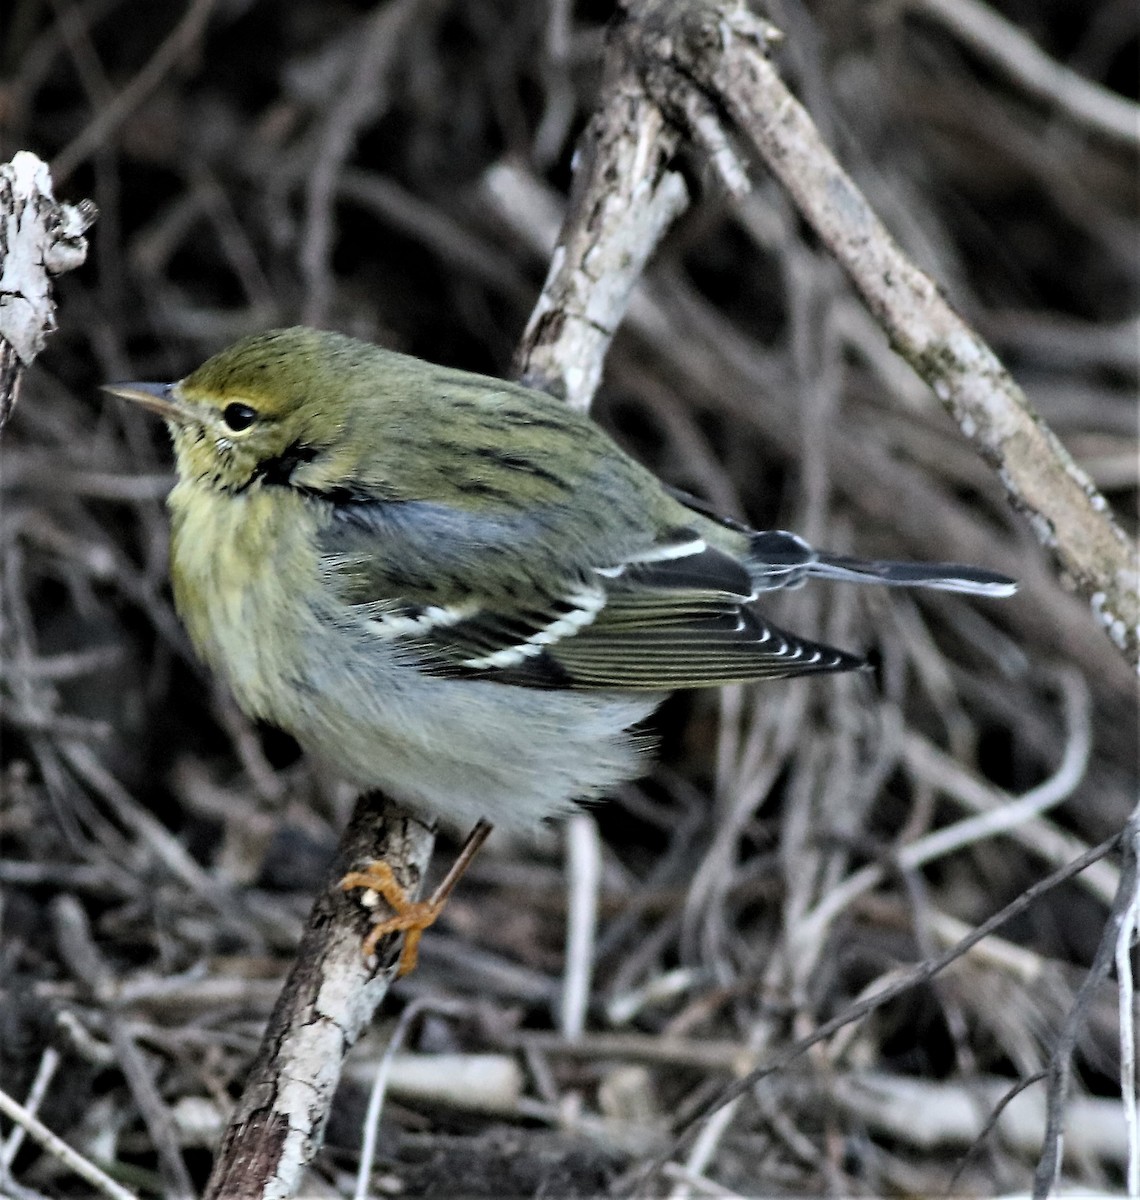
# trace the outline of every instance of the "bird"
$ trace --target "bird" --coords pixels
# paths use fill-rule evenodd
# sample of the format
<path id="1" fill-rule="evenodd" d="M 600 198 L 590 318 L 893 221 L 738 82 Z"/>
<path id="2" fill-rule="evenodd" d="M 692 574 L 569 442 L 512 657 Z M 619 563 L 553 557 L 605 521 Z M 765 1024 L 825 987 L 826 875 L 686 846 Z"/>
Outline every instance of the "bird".
<path id="1" fill-rule="evenodd" d="M 379 790 L 428 822 L 474 831 L 453 869 L 431 900 L 411 902 L 382 860 L 346 875 L 341 886 L 378 892 L 393 910 L 364 943 L 368 954 L 387 933 L 407 933 L 398 970 L 414 967 L 417 943 L 493 824 L 521 831 L 603 795 L 645 771 L 643 722 L 672 691 L 864 668 L 864 657 L 782 630 L 762 614 L 766 595 L 817 580 L 934 589 L 982 597 L 1011 596 L 1017 585 L 1006 575 L 970 565 L 866 560 L 817 550 L 792 531 L 753 529 L 657 479 L 590 418 L 545 393 L 518 384 L 437 365 L 333 332 L 297 326 L 251 335 L 224 349 L 179 381 L 110 383 L 105 390 L 161 415 L 172 437 L 178 479 L 169 497 L 174 604 L 200 657 L 226 680 L 244 712 L 290 733 L 307 754 L 362 791 Z"/>

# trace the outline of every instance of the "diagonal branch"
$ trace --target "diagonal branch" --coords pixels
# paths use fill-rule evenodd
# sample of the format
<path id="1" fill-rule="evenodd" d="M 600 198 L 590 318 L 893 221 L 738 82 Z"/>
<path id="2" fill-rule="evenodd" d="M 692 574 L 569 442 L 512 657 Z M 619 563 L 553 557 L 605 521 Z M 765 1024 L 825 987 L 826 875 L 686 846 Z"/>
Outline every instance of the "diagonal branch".
<path id="1" fill-rule="evenodd" d="M 1037 414 L 989 346 L 950 305 L 933 281 L 909 260 L 823 142 L 809 114 L 792 95 L 765 54 L 775 32 L 738 0 L 630 0 L 631 17 L 623 36 L 649 92 L 669 117 L 709 152 L 723 157 L 726 137 L 721 129 L 709 141 L 707 120 L 693 122 L 694 92 L 730 119 L 734 131 L 746 139 L 788 191 L 804 217 L 842 265 L 899 354 L 925 379 L 981 454 L 997 471 L 1014 506 L 1025 514 L 1040 541 L 1054 553 L 1064 573 L 1087 600 L 1113 642 L 1131 664 L 1140 662 L 1140 578 L 1135 547 L 1115 522 L 1105 499 Z"/>
<path id="2" fill-rule="evenodd" d="M 587 410 L 600 381 L 604 355 L 629 305 L 633 289 L 664 232 L 689 203 L 682 177 L 667 168 L 680 139 L 637 77 L 630 72 L 623 46 L 611 39 L 606 79 L 592 121 L 583 136 L 570 204 L 542 292 L 515 354 L 515 373 L 522 382 L 562 397 L 572 408 Z"/>
<path id="3" fill-rule="evenodd" d="M 238 1105 L 231 1118 L 204 1194 L 206 1200 L 258 1200 L 295 1195 L 305 1168 L 319 1149 L 344 1059 L 384 997 L 396 970 L 395 935 L 382 941 L 375 959 L 366 960 L 360 949 L 372 922 L 369 912 L 337 885 L 345 873 L 371 859 L 384 858 L 413 898 L 418 893 L 434 842 L 432 831 L 379 796 L 363 796 L 357 802 L 309 918 L 296 957 L 272 1013 Z"/>

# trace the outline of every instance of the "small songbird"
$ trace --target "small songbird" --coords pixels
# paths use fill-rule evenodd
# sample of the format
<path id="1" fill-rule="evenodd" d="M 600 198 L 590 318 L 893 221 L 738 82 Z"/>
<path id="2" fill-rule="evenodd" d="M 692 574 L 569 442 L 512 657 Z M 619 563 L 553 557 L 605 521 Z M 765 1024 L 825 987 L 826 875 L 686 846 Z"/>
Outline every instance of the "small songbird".
<path id="1" fill-rule="evenodd" d="M 601 794 L 644 770 L 637 727 L 671 690 L 859 668 L 862 658 L 779 630 L 756 608 L 765 593 L 816 578 L 1008 596 L 1016 585 L 1003 575 L 969 566 L 866 561 L 818 552 L 792 532 L 753 530 L 662 484 L 589 419 L 547 395 L 507 382 L 434 365 L 329 332 L 294 327 L 244 338 L 177 383 L 122 383 L 106 388 L 165 417 L 174 442 L 178 481 L 169 498 L 175 604 L 200 655 L 227 680 L 244 711 L 290 732 L 309 754 L 362 790 L 378 789 L 425 819 L 487 831 L 487 822 L 523 829 Z M 409 904 L 384 863 L 347 876 L 345 887 L 373 886 L 397 911 L 368 941 L 399 929 L 411 930 L 401 967 L 409 970 L 419 932 L 438 913 L 439 903 Z"/>

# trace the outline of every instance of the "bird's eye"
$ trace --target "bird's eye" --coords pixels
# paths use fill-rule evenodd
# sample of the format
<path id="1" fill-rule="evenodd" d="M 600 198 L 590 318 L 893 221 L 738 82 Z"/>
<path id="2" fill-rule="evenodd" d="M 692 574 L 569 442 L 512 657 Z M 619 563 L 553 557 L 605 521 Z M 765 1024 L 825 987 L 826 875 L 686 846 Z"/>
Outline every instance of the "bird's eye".
<path id="1" fill-rule="evenodd" d="M 223 420 L 232 431 L 239 432 L 249 428 L 256 420 L 258 415 L 255 409 L 240 403 L 232 403 L 227 405 L 222 414 Z"/>

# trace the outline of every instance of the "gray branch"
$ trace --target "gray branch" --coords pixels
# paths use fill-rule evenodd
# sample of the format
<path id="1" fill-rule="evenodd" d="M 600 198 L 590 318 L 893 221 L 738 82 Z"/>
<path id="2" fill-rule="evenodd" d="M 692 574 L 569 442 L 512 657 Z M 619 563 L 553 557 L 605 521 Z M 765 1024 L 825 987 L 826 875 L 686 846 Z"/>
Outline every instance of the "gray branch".
<path id="1" fill-rule="evenodd" d="M 281 1200 L 298 1192 L 305 1168 L 319 1150 L 344 1059 L 386 995 L 396 969 L 396 935 L 383 940 L 374 959 L 366 961 L 361 947 L 374 919 L 355 894 L 345 894 L 337 884 L 347 872 L 379 857 L 388 861 L 411 897 L 418 895 L 434 842 L 432 831 L 379 796 L 362 796 L 357 802 L 309 918 L 298 953 L 276 1003 L 239 1102 L 227 1128 L 205 1191 L 205 1200 Z"/>
<path id="2" fill-rule="evenodd" d="M 578 163 L 570 204 L 541 295 L 515 354 L 515 373 L 522 382 L 563 398 L 572 408 L 587 410 L 599 384 L 606 351 L 629 305 L 633 289 L 666 229 L 689 203 L 682 177 L 667 168 L 680 139 L 637 77 L 630 72 L 623 43 L 611 37 L 605 82 L 594 115 L 578 149 Z"/>
<path id="3" fill-rule="evenodd" d="M 0 431 L 15 405 L 23 370 L 36 358 L 56 325 L 52 278 L 83 264 L 88 247 L 84 234 L 97 217 L 97 209 L 88 199 L 73 205 L 58 202 L 54 199 L 51 177 L 47 166 L 31 152 L 21 151 L 0 167 Z"/>

